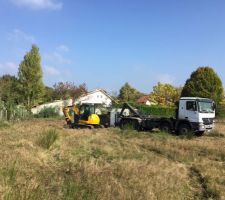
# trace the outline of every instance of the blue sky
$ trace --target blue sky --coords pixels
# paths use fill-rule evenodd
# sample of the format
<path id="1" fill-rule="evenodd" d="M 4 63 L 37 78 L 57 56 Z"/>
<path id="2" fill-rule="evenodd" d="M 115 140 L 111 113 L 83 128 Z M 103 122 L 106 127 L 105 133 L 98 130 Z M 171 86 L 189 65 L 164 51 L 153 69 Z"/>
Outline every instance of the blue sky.
<path id="1" fill-rule="evenodd" d="M 152 88 L 158 81 L 179 86 L 183 85 L 191 72 L 199 66 L 211 65 L 225 83 L 225 0 L 219 0 L 103 0 L 0 0 L 0 75 L 5 73 L 16 74 L 18 66 L 24 55 L 31 47 L 32 42 L 37 44 L 40 49 L 45 84 L 50 86 L 59 81 L 71 81 L 77 84 L 85 82 L 90 90 L 96 88 L 103 88 L 109 91 L 117 91 L 126 81 L 142 92 L 150 92 Z"/>

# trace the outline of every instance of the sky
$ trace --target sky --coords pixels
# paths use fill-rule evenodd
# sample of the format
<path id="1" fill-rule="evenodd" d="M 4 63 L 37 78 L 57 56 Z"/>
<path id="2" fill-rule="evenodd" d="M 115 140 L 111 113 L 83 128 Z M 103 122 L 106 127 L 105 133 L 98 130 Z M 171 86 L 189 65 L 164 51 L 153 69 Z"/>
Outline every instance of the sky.
<path id="1" fill-rule="evenodd" d="M 200 66 L 212 66 L 225 84 L 225 0 L 112 0 L 0 0 L 0 75 L 7 74 L 17 75 L 18 67 L 24 56 L 31 48 L 32 43 L 39 47 L 42 60 L 42 67 L 45 85 L 51 86 L 58 81 L 69 81 L 77 84 L 86 83 L 89 90 L 97 88 L 103 88 L 110 92 L 117 92 L 124 83 L 128 82 L 142 92 L 149 93 L 157 82 L 168 83 L 178 86 L 182 86 L 193 71 Z"/>

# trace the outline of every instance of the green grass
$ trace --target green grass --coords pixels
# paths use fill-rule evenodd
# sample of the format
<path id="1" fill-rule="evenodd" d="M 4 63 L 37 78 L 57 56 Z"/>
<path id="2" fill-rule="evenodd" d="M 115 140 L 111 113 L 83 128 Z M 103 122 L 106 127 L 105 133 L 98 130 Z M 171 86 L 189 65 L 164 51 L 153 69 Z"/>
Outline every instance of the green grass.
<path id="1" fill-rule="evenodd" d="M 57 134 L 56 129 L 50 129 L 48 130 L 43 132 L 38 140 L 38 145 L 44 148 L 49 149 L 58 138 L 58 132 Z"/>
<path id="2" fill-rule="evenodd" d="M 10 127 L 10 123 L 6 121 L 1 121 L 0 119 L 0 129 L 5 128 L 9 128 Z"/>

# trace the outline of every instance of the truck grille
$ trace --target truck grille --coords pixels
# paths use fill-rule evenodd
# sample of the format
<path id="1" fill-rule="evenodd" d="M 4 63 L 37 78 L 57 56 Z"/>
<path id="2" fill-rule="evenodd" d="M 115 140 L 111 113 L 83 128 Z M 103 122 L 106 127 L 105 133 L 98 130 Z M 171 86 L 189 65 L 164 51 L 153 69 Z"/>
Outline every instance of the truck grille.
<path id="1" fill-rule="evenodd" d="M 203 124 L 206 125 L 214 124 L 213 123 L 214 118 L 203 118 L 202 121 L 203 119 Z"/>

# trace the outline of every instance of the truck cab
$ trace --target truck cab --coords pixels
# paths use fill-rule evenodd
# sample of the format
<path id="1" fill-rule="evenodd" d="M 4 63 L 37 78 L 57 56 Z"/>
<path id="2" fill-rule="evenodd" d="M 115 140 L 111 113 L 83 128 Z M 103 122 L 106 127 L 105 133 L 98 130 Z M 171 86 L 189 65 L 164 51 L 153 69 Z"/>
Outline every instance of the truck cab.
<path id="1" fill-rule="evenodd" d="M 177 123 L 176 128 L 177 129 L 179 133 L 185 133 L 190 129 L 196 132 L 203 133 L 206 131 L 208 131 L 212 130 L 214 126 L 215 112 L 215 104 L 211 99 L 195 97 L 181 97 L 179 101 L 176 115 L 176 119 Z"/>

